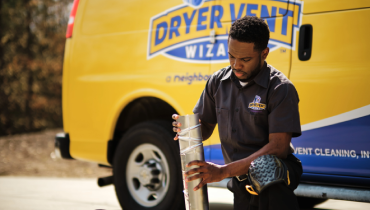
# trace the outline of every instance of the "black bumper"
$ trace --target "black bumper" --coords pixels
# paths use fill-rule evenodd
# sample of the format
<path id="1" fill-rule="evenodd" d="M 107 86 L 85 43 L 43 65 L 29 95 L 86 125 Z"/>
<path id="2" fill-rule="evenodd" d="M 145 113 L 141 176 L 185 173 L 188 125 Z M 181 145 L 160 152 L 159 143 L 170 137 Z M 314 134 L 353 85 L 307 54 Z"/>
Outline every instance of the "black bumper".
<path id="1" fill-rule="evenodd" d="M 69 147 L 70 149 L 70 143 L 69 134 L 67 133 L 58 133 L 55 138 L 55 153 L 57 157 L 65 159 L 74 159 L 70 154 Z"/>

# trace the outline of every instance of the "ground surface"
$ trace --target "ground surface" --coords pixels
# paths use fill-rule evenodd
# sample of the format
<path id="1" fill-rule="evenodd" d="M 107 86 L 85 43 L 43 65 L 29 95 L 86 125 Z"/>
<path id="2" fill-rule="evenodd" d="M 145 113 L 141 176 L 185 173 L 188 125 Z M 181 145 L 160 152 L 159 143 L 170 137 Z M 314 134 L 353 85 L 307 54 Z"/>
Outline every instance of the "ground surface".
<path id="1" fill-rule="evenodd" d="M 0 209 L 13 210 L 92 210 L 122 210 L 116 198 L 113 185 L 100 188 L 96 185 L 96 179 L 90 178 L 58 178 L 36 177 L 20 177 L 4 176 L 0 178 Z M 208 187 L 208 194 L 211 210 L 233 210 L 233 204 L 232 206 L 233 197 L 232 193 L 226 189 Z M 370 203 L 364 203 L 335 200 L 329 200 L 311 209 L 300 209 L 303 210 L 364 210 L 370 209 Z"/>
<path id="2" fill-rule="evenodd" d="M 44 177 L 78 177 L 91 178 L 108 176 L 112 174 L 111 169 L 98 167 L 97 163 L 91 163 L 82 161 L 74 160 L 56 159 L 54 153 L 54 141 L 56 133 L 62 132 L 61 128 L 34 133 L 33 133 L 0 137 L 0 176 L 21 176 Z"/>
<path id="3" fill-rule="evenodd" d="M 0 137 L 0 209 L 18 210 L 29 209 L 52 209 L 56 210 L 61 209 L 90 209 L 94 209 L 117 210 L 121 209 L 116 198 L 113 185 L 101 188 L 97 186 L 95 178 L 112 175 L 111 169 L 98 167 L 97 163 L 92 163 L 75 160 L 56 159 L 54 156 L 54 140 L 55 134 L 62 131 L 61 129 L 55 129 L 36 133 Z M 231 210 L 233 197 L 231 193 L 227 189 L 213 188 L 208 189 L 211 210 Z M 370 204 L 355 202 L 335 200 L 329 200 L 309 210 L 345 210 L 370 209 Z"/>

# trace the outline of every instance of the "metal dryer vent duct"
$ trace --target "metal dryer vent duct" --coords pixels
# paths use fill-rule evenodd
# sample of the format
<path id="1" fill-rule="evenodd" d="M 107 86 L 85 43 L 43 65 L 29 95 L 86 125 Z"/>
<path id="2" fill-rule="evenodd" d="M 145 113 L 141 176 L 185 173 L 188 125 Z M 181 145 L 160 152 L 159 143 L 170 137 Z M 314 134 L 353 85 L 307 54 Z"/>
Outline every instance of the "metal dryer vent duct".
<path id="1" fill-rule="evenodd" d="M 178 127 L 182 130 L 178 133 L 179 137 L 180 152 L 182 169 L 184 189 L 184 199 L 185 197 L 186 210 L 209 210 L 209 205 L 207 189 L 207 185 L 204 186 L 196 191 L 193 191 L 193 188 L 197 186 L 201 182 L 201 178 L 190 182 L 186 182 L 184 178 L 184 173 L 189 170 L 199 166 L 186 167 L 186 164 L 194 160 L 200 160 L 204 161 L 204 155 L 202 139 L 201 126 L 198 113 L 193 115 L 179 116 L 177 122 L 181 123 L 181 127 Z"/>

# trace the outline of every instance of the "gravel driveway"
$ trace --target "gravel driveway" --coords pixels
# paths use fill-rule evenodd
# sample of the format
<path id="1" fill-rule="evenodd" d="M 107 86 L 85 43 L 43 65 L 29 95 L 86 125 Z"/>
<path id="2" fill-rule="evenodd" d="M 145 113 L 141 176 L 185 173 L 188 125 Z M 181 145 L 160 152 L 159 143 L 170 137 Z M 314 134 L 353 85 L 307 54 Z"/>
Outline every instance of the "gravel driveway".
<path id="1" fill-rule="evenodd" d="M 66 177 L 87 178 L 91 178 L 108 176 L 112 174 L 112 170 L 108 168 L 101 168 L 95 163 L 91 163 L 82 161 L 74 160 L 56 159 L 54 153 L 54 142 L 55 134 L 62 131 L 62 129 L 55 129 L 34 133 L 24 134 L 0 137 L 0 176 L 21 176 L 44 177 Z"/>

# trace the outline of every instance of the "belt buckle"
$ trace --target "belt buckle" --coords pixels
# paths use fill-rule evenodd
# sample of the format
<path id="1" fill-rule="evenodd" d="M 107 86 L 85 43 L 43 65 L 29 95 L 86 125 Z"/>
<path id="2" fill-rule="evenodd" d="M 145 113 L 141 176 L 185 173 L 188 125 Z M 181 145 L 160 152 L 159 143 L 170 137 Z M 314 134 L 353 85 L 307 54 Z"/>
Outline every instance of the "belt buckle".
<path id="1" fill-rule="evenodd" d="M 248 178 L 247 174 L 243 174 L 245 175 L 237 176 L 236 175 L 237 180 L 241 182 L 247 179 L 248 179 Z"/>

